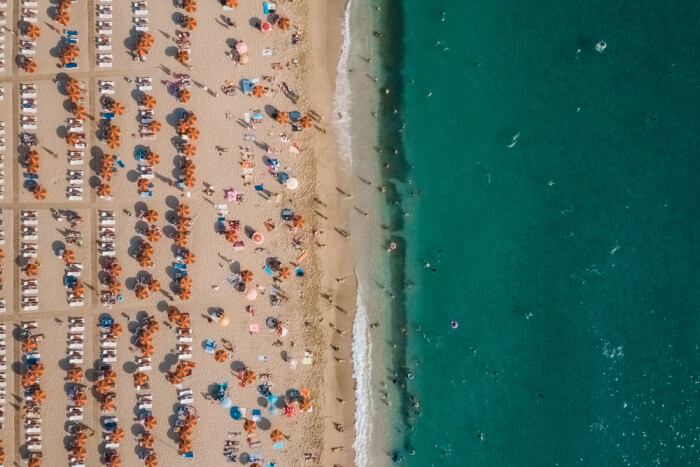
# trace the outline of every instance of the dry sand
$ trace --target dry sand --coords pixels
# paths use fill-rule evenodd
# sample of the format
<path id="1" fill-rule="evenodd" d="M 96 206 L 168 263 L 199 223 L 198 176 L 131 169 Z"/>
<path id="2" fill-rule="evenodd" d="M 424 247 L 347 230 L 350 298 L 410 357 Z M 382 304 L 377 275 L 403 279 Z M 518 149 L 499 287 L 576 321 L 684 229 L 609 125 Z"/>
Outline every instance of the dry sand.
<path id="1" fill-rule="evenodd" d="M 224 11 L 216 1 L 200 2 L 194 15 L 199 25 L 192 35 L 192 101 L 182 105 L 165 87 L 166 71 L 189 72 L 174 59 L 174 17 L 184 12 L 171 4 L 150 6 L 149 27 L 156 40 L 147 62 L 133 62 L 127 48 L 133 43 L 130 2 L 114 2 L 113 69 L 99 68 L 95 61 L 95 1 L 73 3 L 68 28 L 79 31 L 81 53 L 78 71 L 69 73 L 88 87 L 87 153 L 84 167 L 68 165 L 65 122 L 70 108 L 57 83 L 67 75 L 56 67 L 60 35 L 49 28 L 51 7 L 39 7 L 41 36 L 37 43 L 37 72 L 30 75 L 10 65 L 17 52 L 17 38 L 6 31 L 5 50 L 7 65 L 0 78 L 5 94 L 0 110 L 6 128 L 5 197 L 0 203 L 5 232 L 2 297 L 6 300 L 6 313 L 0 317 L 8 326 L 8 362 L 20 361 L 20 342 L 11 340 L 11 328 L 24 320 L 37 320 L 44 337 L 39 349 L 47 370 L 40 383 L 48 395 L 42 411 L 44 465 L 67 464 L 67 398 L 65 387 L 67 316 L 86 316 L 85 370 L 91 385 L 99 357 L 97 322 L 106 311 L 128 330 L 118 340 L 117 417 L 127 436 L 118 450 L 124 465 L 140 465 L 135 437 L 141 430 L 135 419 L 136 395 L 132 382 L 137 352 L 130 343 L 137 318 L 149 314 L 164 322 L 166 306 L 173 304 L 193 315 L 195 375 L 182 385 L 193 389 L 201 419 L 192 436 L 195 465 L 227 465 L 221 453 L 228 431 L 242 432 L 242 422 L 233 421 L 226 410 L 201 396 L 213 382 L 229 381 L 234 406 L 262 409 L 264 420 L 258 433 L 262 448 L 250 450 L 241 435 L 240 453 L 258 453 L 279 465 L 350 465 L 352 431 L 351 326 L 355 300 L 353 279 L 339 285 L 334 278 L 350 275 L 343 239 L 332 230 L 344 213 L 336 211 L 335 180 L 338 174 L 330 119 L 342 2 L 277 2 L 278 12 L 304 31 L 303 45 L 290 45 L 291 32 L 276 28 L 266 36 L 252 26 L 263 16 L 261 2 L 242 1 L 234 11 Z M 193 231 L 188 246 L 198 259 L 189 272 L 194 281 L 191 301 L 170 300 L 160 291 L 139 302 L 133 292 L 137 277 L 149 272 L 162 283 L 165 292 L 173 295 L 173 242 L 165 237 L 155 243 L 154 267 L 144 271 L 133 257 L 134 246 L 140 242 L 136 229 L 144 226 L 133 214 L 147 207 L 159 211 L 158 225 L 166 234 L 173 231 L 173 208 L 183 200 L 192 208 Z M 153 341 L 156 347 L 150 379 L 154 403 L 156 451 L 162 465 L 193 465 L 193 461 L 180 458 L 171 425 L 176 405 L 176 388 L 165 380 L 165 372 L 175 367 L 176 332 L 163 325 Z M 38 203 L 22 185 L 22 170 L 12 156 L 19 144 L 19 83 L 36 83 L 40 164 L 39 181 L 48 191 L 47 199 Z M 254 272 L 253 284 L 270 290 L 274 282 L 262 269 L 267 256 L 275 256 L 292 268 L 303 251 L 309 251 L 304 278 L 293 277 L 278 286 L 289 297 L 282 308 L 272 308 L 265 294 L 254 301 L 255 317 L 245 312 L 246 300 L 226 283 L 227 275 L 245 268 Z M 109 310 L 99 304 L 99 259 L 96 247 L 98 209 L 116 212 L 117 257 L 123 267 L 124 302 Z M 84 308 L 69 308 L 63 281 L 64 264 L 55 254 L 62 245 L 65 225 L 52 218 L 49 208 L 77 210 L 85 220 L 78 228 L 85 239 L 83 247 L 70 247 L 84 267 L 82 277 L 87 287 Z M 240 388 L 232 371 L 243 364 L 259 373 L 269 373 L 275 395 L 292 388 L 310 389 L 315 409 L 290 419 L 262 407 L 255 387 Z M 20 306 L 20 209 L 39 211 L 39 311 L 23 312 Z M 174 123 L 181 108 L 196 112 L 201 138 L 196 144 L 197 185 L 186 194 L 168 184 L 175 177 Z M 265 236 L 265 252 L 255 253 L 249 238 L 244 252 L 236 252 L 214 228 L 218 214 L 214 204 L 223 204 L 222 189 L 231 187 L 243 192 L 244 203 L 229 206 L 229 218 L 264 232 L 263 221 L 274 218 L 277 228 Z M 7 367 L 8 392 L 2 437 L 6 452 L 6 466 L 19 461 L 23 436 L 19 415 L 22 393 L 17 365 Z M 116 100 L 128 108 L 115 122 L 122 130 L 122 147 L 111 152 L 97 137 L 100 106 L 97 79 L 114 80 Z M 300 180 L 300 188 L 292 193 L 266 172 L 263 150 L 243 141 L 245 130 L 237 121 L 254 108 L 267 114 L 254 131 L 258 141 L 280 150 L 280 166 Z M 164 128 L 153 141 L 137 138 L 136 76 L 151 76 L 157 105 L 155 111 Z M 273 90 L 284 80 L 301 97 L 295 105 L 279 91 L 258 99 L 238 93 L 227 98 L 219 89 L 224 81 L 266 76 L 274 76 Z M 141 198 L 136 189 L 134 147 L 146 146 L 160 154 L 153 198 Z M 274 108 L 326 115 L 325 135 L 315 129 L 297 134 L 268 117 Z M 113 202 L 96 197 L 98 160 L 103 151 L 117 154 L 127 164 L 112 179 Z M 96 432 L 87 445 L 87 465 L 103 464 L 99 405 L 90 394 L 84 422 Z M 278 200 L 266 200 L 241 179 L 239 145 L 252 146 L 255 182 L 280 195 Z M 291 246 L 292 231 L 278 216 L 284 206 L 306 217 L 301 250 Z M 217 363 L 202 347 L 204 339 L 232 340 L 237 348 L 228 363 Z M 66 200 L 67 169 L 85 170 L 83 201 Z M 251 60 L 246 66 L 238 66 L 226 56 L 234 39 L 248 43 Z M 266 316 L 275 316 L 290 329 L 282 347 L 271 346 L 277 335 L 263 326 Z M 232 321 L 227 328 L 210 323 L 202 315 L 215 306 L 223 308 Z M 282 451 L 274 451 L 268 433 L 277 428 L 290 437 Z M 20 1 L 8 2 L 8 27 L 16 31 Z M 304 149 L 300 155 L 293 155 L 279 138 L 282 131 Z M 270 63 L 286 63 L 294 57 L 300 64 L 277 72 Z M 329 247 L 319 251 L 311 233 L 316 227 L 326 232 L 317 241 Z M 203 181 L 216 187 L 212 198 L 202 194 Z M 320 297 L 321 291 L 334 297 L 341 311 Z M 300 364 L 306 350 L 314 355 L 313 365 Z M 262 332 L 253 336 L 247 331 L 252 323 L 260 324 Z M 237 24 L 226 28 L 220 18 L 225 14 Z M 332 421 L 345 425 L 345 433 L 336 433 Z M 291 370 L 285 359 L 299 360 L 296 370 Z M 316 461 L 304 462 L 304 452 L 316 455 Z M 333 331 L 328 323 L 346 331 L 343 336 Z M 334 356 L 328 342 L 342 347 Z M 261 55 L 264 48 L 272 48 L 272 56 Z M 216 146 L 229 148 L 228 153 L 218 153 Z M 323 208 L 313 200 L 318 197 L 328 206 Z M 344 451 L 331 453 L 331 448 L 342 446 Z"/>

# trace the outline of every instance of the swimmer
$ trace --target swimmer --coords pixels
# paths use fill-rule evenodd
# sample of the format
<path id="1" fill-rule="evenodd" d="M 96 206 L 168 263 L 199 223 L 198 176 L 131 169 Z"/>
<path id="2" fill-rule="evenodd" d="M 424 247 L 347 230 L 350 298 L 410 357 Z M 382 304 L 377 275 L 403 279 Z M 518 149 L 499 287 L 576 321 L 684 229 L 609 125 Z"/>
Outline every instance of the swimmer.
<path id="1" fill-rule="evenodd" d="M 453 329 L 457 329 L 458 327 L 458 322 L 454 320 L 453 319 L 450 323 L 450 324 L 452 328 Z"/>

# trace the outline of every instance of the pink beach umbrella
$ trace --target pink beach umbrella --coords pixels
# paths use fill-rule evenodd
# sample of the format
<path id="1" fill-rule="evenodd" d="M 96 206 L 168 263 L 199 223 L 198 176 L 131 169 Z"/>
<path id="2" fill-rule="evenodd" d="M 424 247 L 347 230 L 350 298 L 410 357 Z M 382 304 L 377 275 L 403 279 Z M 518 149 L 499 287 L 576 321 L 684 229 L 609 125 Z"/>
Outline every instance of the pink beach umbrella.
<path id="1" fill-rule="evenodd" d="M 236 45 L 236 50 L 239 54 L 243 54 L 247 52 L 248 49 L 246 44 L 243 42 L 238 42 Z"/>
<path id="2" fill-rule="evenodd" d="M 256 299 L 258 294 L 256 289 L 254 288 L 248 288 L 245 292 L 245 298 L 250 301 L 252 301 Z"/>

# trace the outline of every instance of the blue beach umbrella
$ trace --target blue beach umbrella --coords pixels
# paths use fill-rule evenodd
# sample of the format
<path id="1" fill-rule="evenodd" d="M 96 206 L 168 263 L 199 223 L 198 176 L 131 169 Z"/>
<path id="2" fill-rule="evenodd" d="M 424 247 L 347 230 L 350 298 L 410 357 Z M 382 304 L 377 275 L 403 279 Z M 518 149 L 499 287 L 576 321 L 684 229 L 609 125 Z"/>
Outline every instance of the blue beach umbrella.
<path id="1" fill-rule="evenodd" d="M 240 409 L 236 406 L 230 408 L 230 415 L 232 419 L 236 420 L 240 420 L 242 417 L 242 415 Z"/>
<path id="2" fill-rule="evenodd" d="M 227 408 L 231 407 L 232 402 L 230 398 L 228 397 L 223 397 L 220 401 L 221 405 L 225 408 Z"/>

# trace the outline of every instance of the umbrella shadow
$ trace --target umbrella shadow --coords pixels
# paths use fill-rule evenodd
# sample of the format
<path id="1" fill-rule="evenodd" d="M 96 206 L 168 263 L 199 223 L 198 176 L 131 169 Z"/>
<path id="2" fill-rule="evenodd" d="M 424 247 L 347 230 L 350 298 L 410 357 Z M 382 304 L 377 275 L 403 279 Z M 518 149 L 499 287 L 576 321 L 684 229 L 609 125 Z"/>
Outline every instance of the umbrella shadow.
<path id="1" fill-rule="evenodd" d="M 249 25 L 254 28 L 259 30 L 261 26 L 262 22 L 262 21 L 260 18 L 256 17 L 251 17 L 249 20 Z"/>
<path id="2" fill-rule="evenodd" d="M 230 265 L 229 269 L 231 273 L 235 274 L 239 274 L 241 270 L 241 266 L 239 262 L 237 261 L 233 261 L 229 263 Z"/>
<path id="3" fill-rule="evenodd" d="M 269 419 L 262 417 L 258 423 L 257 422 L 257 426 L 260 430 L 265 431 L 269 430 L 271 427 L 271 422 Z"/>
<path id="4" fill-rule="evenodd" d="M 158 367 L 158 371 L 163 374 L 165 374 L 170 371 L 171 371 L 172 367 L 176 365 L 178 361 L 177 355 L 173 353 L 169 353 L 165 355 L 163 360 Z"/>
<path id="5" fill-rule="evenodd" d="M 55 255 L 58 256 L 60 250 L 66 249 L 66 244 L 61 241 L 54 241 L 52 244 L 52 251 L 53 249 Z"/>
<path id="6" fill-rule="evenodd" d="M 136 363 L 131 361 L 124 362 L 123 369 L 127 374 L 133 374 L 137 372 L 138 367 Z"/>
<path id="7" fill-rule="evenodd" d="M 236 373 L 239 371 L 247 369 L 246 368 L 246 366 L 242 361 L 236 360 L 231 363 L 231 370 Z"/>
<path id="8" fill-rule="evenodd" d="M 175 210 L 176 210 L 179 204 L 179 201 L 177 197 L 170 195 L 168 196 L 167 196 L 165 200 L 166 204 L 170 209 Z"/>
<path id="9" fill-rule="evenodd" d="M 132 183 L 134 183 L 138 181 L 141 177 L 141 175 L 138 171 L 134 170 L 129 170 L 127 173 L 127 180 Z"/>
<path id="10" fill-rule="evenodd" d="M 275 118 L 278 112 L 278 109 L 272 105 L 268 104 L 267 103 L 264 107 L 264 109 L 265 113 L 271 118 Z"/>

